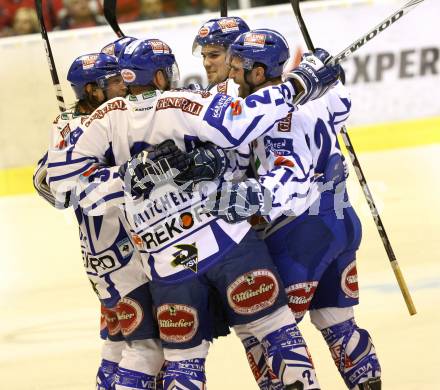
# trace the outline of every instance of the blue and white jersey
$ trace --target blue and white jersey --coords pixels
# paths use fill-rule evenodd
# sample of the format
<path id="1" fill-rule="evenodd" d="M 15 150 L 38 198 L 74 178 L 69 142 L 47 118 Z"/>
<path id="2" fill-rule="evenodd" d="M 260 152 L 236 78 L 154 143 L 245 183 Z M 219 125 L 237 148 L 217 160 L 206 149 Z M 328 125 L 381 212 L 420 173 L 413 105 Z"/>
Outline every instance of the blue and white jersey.
<path id="1" fill-rule="evenodd" d="M 75 204 L 75 212 L 78 222 L 82 256 L 85 269 L 95 292 L 106 307 L 114 307 L 120 299 L 136 288 L 148 281 L 146 274 L 142 266 L 140 256 L 131 240 L 130 228 L 120 210 L 116 209 L 110 209 L 104 215 L 95 217 L 85 215 L 79 205 Z M 71 112 L 63 112 L 54 122 L 51 134 L 50 151 L 58 156 L 66 154 L 71 144 L 71 134 L 79 126 L 87 120 L 88 116 L 78 116 Z M 45 173 L 50 162 L 51 153 L 46 153 L 44 158 L 40 160 L 34 177 L 39 177 L 39 182 L 46 183 L 43 173 Z M 60 191 L 56 207 L 68 207 L 69 203 L 66 199 L 66 193 Z M 52 195 L 53 202 L 49 202 L 55 206 L 55 199 Z"/>
<path id="2" fill-rule="evenodd" d="M 300 120 L 301 127 L 304 133 L 312 154 L 313 159 L 313 163 L 316 173 L 324 173 L 326 168 L 329 157 L 335 154 L 342 155 L 337 136 L 346 122 L 349 116 L 351 107 L 351 99 L 347 88 L 340 82 L 326 94 L 317 100 L 311 101 L 300 107 L 296 114 Z"/>
<path id="3" fill-rule="evenodd" d="M 323 198 L 326 205 L 334 199 L 328 199 L 328 194 L 322 195 L 321 190 L 325 188 L 320 181 L 323 177 L 330 156 L 341 153 L 337 137 L 349 114 L 351 104 L 346 87 L 339 83 L 322 97 L 299 107 L 295 112 L 290 113 L 267 133 L 253 142 L 253 151 L 260 164 L 258 170 L 260 182 L 273 193 L 274 200 L 273 207 L 269 215 L 269 225 L 264 226 L 263 237 L 272 233 L 275 229 L 310 210 L 320 204 Z M 257 230 L 261 231 L 263 227 L 259 226 Z"/>
<path id="4" fill-rule="evenodd" d="M 251 226 L 246 222 L 231 225 L 204 212 L 205 200 L 195 194 L 185 195 L 165 186 L 163 191 L 153 191 L 149 199 L 140 204 L 136 199 L 125 199 L 121 189 L 122 182 L 117 175 L 117 169 L 106 167 L 120 165 L 149 145 L 154 145 L 171 138 L 181 150 L 190 151 L 202 142 L 212 142 L 225 149 L 235 149 L 250 142 L 268 131 L 294 109 L 290 102 L 294 94 L 291 84 L 287 83 L 263 89 L 245 99 L 238 99 L 222 94 L 212 94 L 206 91 L 153 91 L 139 95 L 113 99 L 104 104 L 94 111 L 81 127 L 75 130 L 75 142 L 63 158 L 50 159 L 48 171 L 49 182 L 52 191 L 71 189 L 77 192 L 77 199 L 86 214 L 101 214 L 111 207 L 126 203 L 125 210 L 132 229 L 142 240 L 144 262 L 150 265 L 152 278 L 171 283 L 191 277 L 207 269 L 216 262 L 229 250 L 240 242 Z"/>

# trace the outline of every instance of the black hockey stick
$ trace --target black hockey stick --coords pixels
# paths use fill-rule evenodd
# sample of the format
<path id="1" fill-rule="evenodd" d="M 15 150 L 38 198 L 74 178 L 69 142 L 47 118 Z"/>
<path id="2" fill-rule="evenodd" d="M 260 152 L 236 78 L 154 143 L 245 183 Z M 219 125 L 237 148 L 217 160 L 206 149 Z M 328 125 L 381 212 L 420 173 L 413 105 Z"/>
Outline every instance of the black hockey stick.
<path id="1" fill-rule="evenodd" d="M 228 13 L 228 5 L 227 0 L 220 0 L 220 16 L 222 17 L 226 17 Z"/>
<path id="2" fill-rule="evenodd" d="M 125 35 L 120 28 L 118 23 L 117 21 L 116 10 L 117 0 L 104 0 L 103 10 L 105 19 L 106 19 L 108 23 L 119 38 L 124 37 Z"/>
<path id="3" fill-rule="evenodd" d="M 50 44 L 47 33 L 43 16 L 42 5 L 42 0 L 35 0 L 35 6 L 38 19 L 40 27 L 41 34 L 43 39 L 46 55 L 51 76 L 60 112 L 64 112 L 66 109 L 66 107 L 55 64 Z"/>
<path id="4" fill-rule="evenodd" d="M 358 179 L 372 214 L 372 216 L 384 246 L 399 286 L 409 312 L 412 315 L 416 314 L 416 309 L 404 278 L 395 255 L 389 239 L 370 190 L 351 141 L 345 126 L 341 128 L 341 134 L 346 148 L 348 152 Z M 291 0 L 292 7 L 298 22 L 301 32 L 309 50 L 315 49 L 301 14 L 299 4 L 299 0 Z M 398 15 L 402 10 L 402 8 L 371 31 L 376 31 L 370 39 L 375 36 L 384 29 L 380 30 L 380 26 L 385 26 L 386 20 L 390 20 L 394 15 Z M 362 43 L 359 47 L 357 44 L 349 46 L 349 54 L 351 54 L 364 44 Z M 415 0 L 406 4 L 403 8 L 416 5 L 424 0 Z M 371 32 L 356 42 L 360 42 L 366 39 Z M 347 57 L 345 49 L 343 60 Z M 391 24 L 391 20 L 387 26 Z M 354 46 L 354 50 L 350 49 Z"/>

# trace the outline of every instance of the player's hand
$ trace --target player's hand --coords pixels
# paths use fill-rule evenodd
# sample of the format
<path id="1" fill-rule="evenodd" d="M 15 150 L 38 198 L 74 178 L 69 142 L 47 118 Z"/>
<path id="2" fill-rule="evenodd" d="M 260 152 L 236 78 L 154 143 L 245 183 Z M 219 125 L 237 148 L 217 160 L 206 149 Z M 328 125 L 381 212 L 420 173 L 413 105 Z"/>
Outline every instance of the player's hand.
<path id="1" fill-rule="evenodd" d="M 242 182 L 233 184 L 229 182 L 224 183 L 221 191 L 215 192 L 208 196 L 206 205 L 206 209 L 209 213 L 222 219 L 229 223 L 237 223 L 247 219 L 253 215 L 262 216 L 267 215 L 272 205 L 272 196 L 269 191 L 265 188 L 255 179 L 249 179 Z"/>
<path id="2" fill-rule="evenodd" d="M 342 71 L 341 65 L 325 65 L 331 60 L 331 56 L 327 51 L 318 48 L 312 53 L 308 52 L 303 55 L 302 60 L 298 66 L 283 76 L 284 80 L 288 80 L 292 82 L 297 93 L 294 98 L 294 104 L 298 105 L 307 103 L 308 101 L 316 99 L 322 96 L 332 87 L 336 84 Z"/>
<path id="3" fill-rule="evenodd" d="M 202 146 L 196 148 L 186 155 L 187 160 L 189 165 L 187 169 L 179 174 L 174 179 L 175 183 L 182 187 L 186 193 L 194 191 L 197 184 L 208 181 L 209 182 L 213 181 L 223 176 L 229 165 L 229 160 L 224 150 L 211 143 L 207 143 Z"/>
<path id="4" fill-rule="evenodd" d="M 170 182 L 174 176 L 188 168 L 189 161 L 186 154 L 178 149 L 173 140 L 167 140 L 157 145 L 151 145 L 139 153 L 133 156 L 124 164 L 119 168 L 119 175 L 134 196 L 141 196 L 148 197 L 155 186 L 159 186 Z"/>

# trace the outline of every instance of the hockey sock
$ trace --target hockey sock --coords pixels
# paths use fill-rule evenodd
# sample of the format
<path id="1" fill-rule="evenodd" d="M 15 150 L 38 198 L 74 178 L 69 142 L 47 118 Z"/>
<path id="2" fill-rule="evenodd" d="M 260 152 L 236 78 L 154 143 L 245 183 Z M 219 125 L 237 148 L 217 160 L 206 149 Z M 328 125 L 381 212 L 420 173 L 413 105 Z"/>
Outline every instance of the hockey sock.
<path id="1" fill-rule="evenodd" d="M 239 325 L 234 327 L 235 332 L 240 339 L 244 347 L 249 365 L 260 390 L 283 390 L 284 386 L 272 372 L 267 363 L 263 348 L 259 341 L 242 325 Z"/>
<path id="2" fill-rule="evenodd" d="M 142 389 L 155 390 L 155 376 L 150 375 L 140 372 L 119 367 L 115 376 L 115 390 L 133 390 Z"/>
<path id="3" fill-rule="evenodd" d="M 194 359 L 175 361 L 169 361 L 167 362 L 163 385 L 164 389 L 181 390 L 201 390 L 205 389 L 206 382 L 205 369 L 205 358 L 201 359 Z"/>
<path id="4" fill-rule="evenodd" d="M 322 335 L 324 336 L 336 365 L 341 375 L 349 389 L 361 389 L 366 386 L 359 386 L 359 385 L 372 379 L 371 383 L 377 387 L 376 383 L 381 374 L 381 370 L 370 335 L 367 331 L 358 327 L 355 322 L 354 317 L 348 320 L 321 330 Z"/>
<path id="5" fill-rule="evenodd" d="M 118 367 L 118 363 L 102 359 L 100 367 L 99 367 L 96 379 L 96 390 L 112 390 L 113 388 L 114 378 Z"/>
<path id="6" fill-rule="evenodd" d="M 310 390 L 320 388 L 317 380 L 315 371 L 305 342 L 296 324 L 292 324 L 283 327 L 266 335 L 262 340 L 262 344 L 265 350 L 268 360 L 269 365 L 276 376 L 280 379 L 287 389 Z"/>

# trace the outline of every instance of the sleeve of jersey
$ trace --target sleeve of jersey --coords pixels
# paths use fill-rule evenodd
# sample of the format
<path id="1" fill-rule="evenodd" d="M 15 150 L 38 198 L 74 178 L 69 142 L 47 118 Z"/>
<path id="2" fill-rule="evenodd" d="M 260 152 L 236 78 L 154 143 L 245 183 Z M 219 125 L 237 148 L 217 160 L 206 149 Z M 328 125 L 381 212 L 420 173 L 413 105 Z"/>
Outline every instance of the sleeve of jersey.
<path id="1" fill-rule="evenodd" d="M 247 145 L 252 141 L 268 131 L 278 122 L 287 116 L 289 112 L 294 111 L 295 107 L 291 104 L 292 98 L 295 94 L 291 83 L 287 82 L 276 86 L 265 87 L 244 99 L 238 98 L 234 98 L 228 95 L 220 94 L 215 95 L 204 113 L 203 120 L 197 131 L 199 139 L 212 142 L 223 148 L 236 148 L 242 145 Z"/>
<path id="2" fill-rule="evenodd" d="M 329 106 L 332 112 L 330 113 L 331 117 L 331 121 L 334 125 L 335 131 L 338 135 L 345 124 L 350 114 L 351 106 L 351 100 L 349 92 L 347 88 L 340 81 L 328 94 Z"/>
<path id="3" fill-rule="evenodd" d="M 57 198 L 68 192 L 72 193 L 70 204 L 74 206 L 78 204 L 83 208 L 85 213 L 99 215 L 103 213 L 105 208 L 121 202 L 121 198 L 123 198 L 122 183 L 117 174 L 118 167 L 107 167 L 113 159 L 112 146 L 108 138 L 109 120 L 108 115 L 96 120 L 87 127 L 78 126 L 70 133 L 70 145 L 63 149 L 53 148 L 49 150 L 48 181 L 51 190 Z"/>
<path id="4" fill-rule="evenodd" d="M 243 178 L 249 165 L 250 159 L 250 149 L 248 145 L 242 145 L 239 149 L 227 151 L 227 155 L 229 159 L 230 165 L 230 169 L 225 175 L 226 180 L 233 181 L 237 181 Z"/>
<path id="5" fill-rule="evenodd" d="M 272 193 L 272 208 L 266 217 L 269 221 L 273 221 L 282 215 L 289 216 L 297 216 L 303 214 L 319 196 L 317 189 L 314 185 L 314 172 L 313 165 L 303 160 L 298 156 L 278 156 L 273 169 L 269 172 L 259 177 L 260 183 Z"/>
<path id="6" fill-rule="evenodd" d="M 38 161 L 37 166 L 33 174 L 33 184 L 35 189 L 40 196 L 48 202 L 51 206 L 56 207 L 55 198 L 51 192 L 46 180 L 47 172 L 47 161 L 48 153 L 46 152 L 42 158 Z"/>

